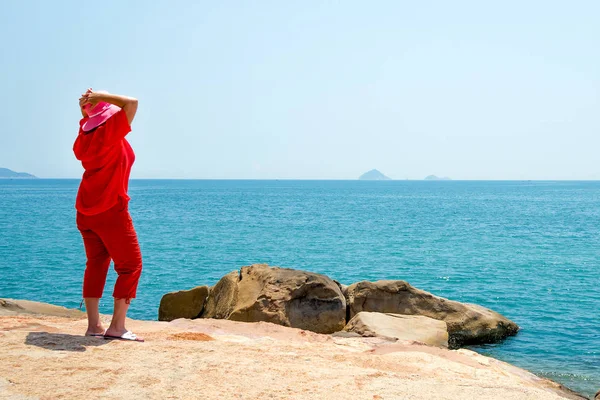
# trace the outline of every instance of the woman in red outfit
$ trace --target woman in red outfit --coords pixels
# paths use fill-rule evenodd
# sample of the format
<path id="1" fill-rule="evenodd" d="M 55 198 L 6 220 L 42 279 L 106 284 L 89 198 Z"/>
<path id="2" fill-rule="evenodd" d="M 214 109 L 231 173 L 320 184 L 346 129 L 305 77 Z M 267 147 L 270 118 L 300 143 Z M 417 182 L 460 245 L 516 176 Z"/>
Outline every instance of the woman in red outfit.
<path id="1" fill-rule="evenodd" d="M 136 297 L 137 287 L 142 268 L 142 257 L 135 230 L 128 209 L 129 197 L 127 193 L 130 171 L 135 158 L 134 152 L 125 137 L 131 130 L 130 126 L 137 111 L 138 101 L 134 98 L 95 91 L 88 89 L 79 100 L 82 116 L 79 132 L 73 148 L 75 154 L 85 169 L 76 199 L 77 219 L 77 226 L 82 235 L 87 258 L 83 284 L 83 291 L 88 319 L 87 336 L 102 336 L 106 338 L 139 341 L 143 340 L 125 328 L 126 315 L 131 299 Z M 114 313 L 110 326 L 105 330 L 102 325 L 99 315 L 99 302 L 103 292 L 111 259 L 118 276 L 113 293 L 114 301 Z"/>

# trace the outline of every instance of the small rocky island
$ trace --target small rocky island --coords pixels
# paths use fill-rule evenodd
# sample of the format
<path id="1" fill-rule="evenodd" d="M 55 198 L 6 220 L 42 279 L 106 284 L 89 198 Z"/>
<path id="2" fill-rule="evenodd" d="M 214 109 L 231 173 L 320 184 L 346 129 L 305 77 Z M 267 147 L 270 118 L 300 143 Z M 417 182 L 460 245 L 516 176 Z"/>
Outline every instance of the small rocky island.
<path id="1" fill-rule="evenodd" d="M 424 180 L 433 181 L 448 181 L 452 179 L 448 177 L 439 177 L 435 175 L 430 175 L 426 177 L 425 176 Z"/>
<path id="2" fill-rule="evenodd" d="M 6 168 L 0 168 L 0 179 L 37 179 L 37 177 L 33 175 L 27 173 L 21 172 L 16 172 Z"/>
<path id="3" fill-rule="evenodd" d="M 373 169 L 361 175 L 358 179 L 361 180 L 390 180 L 392 179 L 388 177 L 376 169 Z"/>

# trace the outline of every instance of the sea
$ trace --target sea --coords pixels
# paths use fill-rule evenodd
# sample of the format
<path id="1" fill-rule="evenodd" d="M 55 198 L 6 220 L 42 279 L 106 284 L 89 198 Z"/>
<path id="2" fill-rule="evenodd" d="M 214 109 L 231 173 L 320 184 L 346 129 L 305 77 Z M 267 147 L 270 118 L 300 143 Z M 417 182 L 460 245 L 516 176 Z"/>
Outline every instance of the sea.
<path id="1" fill-rule="evenodd" d="M 225 274 L 256 262 L 324 274 L 345 284 L 366 280 L 398 279 L 439 296 L 454 300 L 483 305 L 508 317 L 521 327 L 520 333 L 498 344 L 471 347 L 476 351 L 513 364 L 555 381 L 590 397 L 600 388 L 600 182 L 564 181 L 349 181 L 237 180 L 132 180 L 130 184 L 130 210 L 143 252 L 144 266 L 137 297 L 131 304 L 130 317 L 155 321 L 161 296 L 168 292 L 214 284 Z M 80 305 L 85 256 L 81 237 L 76 227 L 74 203 L 79 180 L 0 180 L 0 297 L 34 300 L 76 308 Z M 100 311 L 111 314 L 115 272 L 111 268 Z"/>

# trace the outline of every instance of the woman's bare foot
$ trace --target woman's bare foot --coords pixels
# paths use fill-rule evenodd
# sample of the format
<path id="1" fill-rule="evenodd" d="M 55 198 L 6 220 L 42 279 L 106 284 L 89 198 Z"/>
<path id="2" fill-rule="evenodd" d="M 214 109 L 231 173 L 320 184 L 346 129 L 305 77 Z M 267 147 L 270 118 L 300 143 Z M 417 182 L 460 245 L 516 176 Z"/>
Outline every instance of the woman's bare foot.
<path id="1" fill-rule="evenodd" d="M 105 335 L 110 336 L 116 337 L 120 337 L 121 336 L 127 332 L 127 329 L 123 328 L 124 329 L 116 329 L 112 327 L 109 327 L 106 331 Z"/>
<path id="2" fill-rule="evenodd" d="M 102 336 L 104 335 L 106 330 L 101 326 L 103 325 L 99 325 L 95 326 L 88 326 L 88 328 L 85 334 L 85 336 Z"/>
<path id="3" fill-rule="evenodd" d="M 132 333 L 125 328 L 126 314 L 129 307 L 130 299 L 124 299 L 114 298 L 114 311 L 112 320 L 110 325 L 106 331 L 105 337 L 110 338 L 121 338 L 126 340 L 143 341 L 143 339 Z"/>

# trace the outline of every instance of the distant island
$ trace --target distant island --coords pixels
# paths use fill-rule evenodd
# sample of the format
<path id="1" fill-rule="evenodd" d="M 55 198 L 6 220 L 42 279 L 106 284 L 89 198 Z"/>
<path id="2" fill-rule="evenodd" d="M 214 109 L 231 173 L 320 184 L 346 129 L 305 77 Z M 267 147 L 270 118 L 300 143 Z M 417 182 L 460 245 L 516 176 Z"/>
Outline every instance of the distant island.
<path id="1" fill-rule="evenodd" d="M 0 168 L 0 179 L 37 179 L 37 177 L 33 175 L 27 173 L 21 172 L 16 172 L 6 168 Z"/>
<path id="2" fill-rule="evenodd" d="M 451 180 L 451 178 L 447 177 L 441 177 L 441 178 L 434 175 L 430 175 L 426 177 L 425 176 L 424 180 L 436 180 L 434 181 L 443 180 Z"/>
<path id="3" fill-rule="evenodd" d="M 362 174 L 359 178 L 359 180 L 390 180 L 392 179 L 386 176 L 376 169 L 374 169 Z"/>

